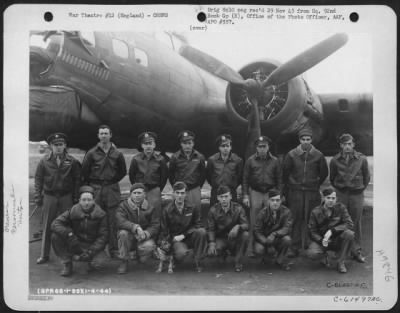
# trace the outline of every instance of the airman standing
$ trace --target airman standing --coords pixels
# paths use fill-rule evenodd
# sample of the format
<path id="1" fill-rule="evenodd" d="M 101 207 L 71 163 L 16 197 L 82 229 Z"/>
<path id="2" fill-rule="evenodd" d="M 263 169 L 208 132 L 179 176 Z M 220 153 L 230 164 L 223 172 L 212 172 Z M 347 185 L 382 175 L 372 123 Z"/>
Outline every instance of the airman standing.
<path id="1" fill-rule="evenodd" d="M 119 182 L 127 173 L 125 160 L 123 155 L 111 141 L 112 136 L 112 132 L 109 126 L 105 125 L 99 125 L 98 132 L 99 143 L 87 152 L 84 158 L 82 166 L 82 174 L 84 182 L 94 188 L 95 192 L 95 202 L 107 213 L 108 231 L 109 235 L 108 248 L 108 253 L 113 258 L 118 252 L 117 235 L 117 231 L 115 219 L 115 213 L 120 201 L 120 191 Z"/>
<path id="2" fill-rule="evenodd" d="M 51 224 L 56 217 L 65 211 L 71 208 L 73 204 L 78 202 L 80 181 L 81 169 L 80 163 L 66 151 L 67 137 L 64 133 L 54 133 L 48 137 L 47 141 L 49 142 L 52 150 L 50 154 L 43 157 L 40 161 L 37 167 L 35 177 L 35 202 L 37 206 L 42 206 L 43 214 L 43 223 L 44 227 L 42 240 L 41 255 L 37 260 L 37 264 L 45 263 L 49 260 L 49 256 L 51 245 Z"/>
<path id="3" fill-rule="evenodd" d="M 361 153 L 354 149 L 355 144 L 352 135 L 348 134 L 344 134 L 339 138 L 340 146 L 342 151 L 332 158 L 330 164 L 330 180 L 332 185 L 336 189 L 338 201 L 345 205 L 354 223 L 355 238 L 352 249 L 352 255 L 359 263 L 364 263 L 366 258 L 362 255 L 361 246 L 362 233 L 361 224 L 364 202 L 364 191 L 367 187 L 370 181 L 370 175 L 367 158 Z"/>
<path id="4" fill-rule="evenodd" d="M 217 195 L 216 197 L 217 190 L 220 185 L 225 185 L 230 187 L 233 201 L 237 202 L 237 193 L 236 191 L 241 182 L 243 169 L 243 160 L 233 152 L 231 152 L 232 148 L 232 140 L 231 136 L 227 134 L 224 134 L 217 137 L 216 142 L 219 152 L 208 158 L 206 172 L 208 181 L 211 186 L 211 190 L 210 207 L 217 202 Z"/>
<path id="5" fill-rule="evenodd" d="M 143 151 L 137 154 L 132 158 L 129 170 L 129 177 L 131 184 L 138 183 L 143 183 L 147 190 L 146 194 L 147 200 L 151 205 L 160 209 L 161 207 L 161 193 L 165 186 L 168 178 L 168 169 L 165 158 L 160 153 L 155 151 L 157 135 L 152 132 L 145 132 L 139 135 L 138 139 Z"/>

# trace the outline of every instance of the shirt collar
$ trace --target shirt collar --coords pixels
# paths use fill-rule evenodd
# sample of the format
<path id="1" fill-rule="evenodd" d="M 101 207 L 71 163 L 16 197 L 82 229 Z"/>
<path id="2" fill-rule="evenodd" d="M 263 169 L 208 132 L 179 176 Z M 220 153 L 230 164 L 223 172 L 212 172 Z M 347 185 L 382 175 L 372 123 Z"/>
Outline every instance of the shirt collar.
<path id="1" fill-rule="evenodd" d="M 227 158 L 227 160 L 232 160 L 232 152 L 230 152 Z M 223 161 L 222 155 L 219 151 L 218 154 L 218 159 Z"/>
<path id="2" fill-rule="evenodd" d="M 140 206 L 136 205 L 129 197 L 128 200 L 128 204 L 131 208 L 136 210 L 138 209 L 143 210 L 147 210 L 149 207 L 147 200 L 145 199 Z"/>

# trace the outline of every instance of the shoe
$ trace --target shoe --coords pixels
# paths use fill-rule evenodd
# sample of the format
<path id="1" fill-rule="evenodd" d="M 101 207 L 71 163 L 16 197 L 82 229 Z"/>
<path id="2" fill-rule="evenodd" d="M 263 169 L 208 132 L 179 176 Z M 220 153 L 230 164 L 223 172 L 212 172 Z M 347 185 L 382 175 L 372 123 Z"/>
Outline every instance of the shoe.
<path id="1" fill-rule="evenodd" d="M 68 262 L 63 264 L 63 268 L 60 273 L 61 276 L 66 277 L 71 276 L 72 272 L 72 262 Z"/>
<path id="2" fill-rule="evenodd" d="M 359 252 L 355 252 L 357 253 L 353 255 L 353 260 L 354 258 L 357 262 L 361 263 L 365 263 L 366 262 L 366 258 L 361 254 L 361 251 L 357 251 Z"/>
<path id="3" fill-rule="evenodd" d="M 43 264 L 48 262 L 49 261 L 49 257 L 47 256 L 45 257 L 39 257 L 36 262 L 38 264 Z"/>
<path id="4" fill-rule="evenodd" d="M 290 271 L 291 269 L 291 267 L 289 263 L 276 263 L 278 262 L 274 263 L 283 270 L 286 271 Z"/>
<path id="5" fill-rule="evenodd" d="M 341 273 L 346 273 L 347 271 L 347 269 L 344 263 L 345 262 L 339 262 L 337 268 L 338 272 Z"/>
<path id="6" fill-rule="evenodd" d="M 289 258 L 294 258 L 298 256 L 299 252 L 297 249 L 293 249 L 291 247 L 288 251 L 287 256 Z"/>
<path id="7" fill-rule="evenodd" d="M 331 266 L 330 262 L 329 261 L 328 255 L 325 255 L 323 259 L 320 263 L 324 266 L 328 268 L 332 267 Z"/>
<path id="8" fill-rule="evenodd" d="M 203 271 L 203 267 L 201 262 L 196 262 L 196 270 L 199 274 L 200 273 Z"/>
<path id="9" fill-rule="evenodd" d="M 117 273 L 120 274 L 124 274 L 128 272 L 128 261 L 126 260 L 122 260 L 117 270 Z"/>
<path id="10" fill-rule="evenodd" d="M 98 265 L 92 262 L 88 262 L 88 272 L 100 271 L 101 269 L 102 268 Z"/>
<path id="11" fill-rule="evenodd" d="M 241 272 L 243 269 L 243 265 L 241 264 L 235 264 L 235 272 Z"/>

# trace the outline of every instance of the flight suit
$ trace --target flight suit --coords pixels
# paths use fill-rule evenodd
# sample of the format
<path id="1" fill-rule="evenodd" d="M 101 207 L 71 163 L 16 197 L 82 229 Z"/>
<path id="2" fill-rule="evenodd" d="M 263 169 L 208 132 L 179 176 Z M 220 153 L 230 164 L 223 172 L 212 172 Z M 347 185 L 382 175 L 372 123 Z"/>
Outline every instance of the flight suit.
<path id="1" fill-rule="evenodd" d="M 35 177 L 35 204 L 42 207 L 43 215 L 43 233 L 40 258 L 48 259 L 51 245 L 51 224 L 55 218 L 66 210 L 71 208 L 73 204 L 78 201 L 78 197 L 80 184 L 81 168 L 79 161 L 67 153 L 64 154 L 59 165 L 57 163 L 56 156 L 52 153 L 41 159 L 37 167 Z"/>
<path id="2" fill-rule="evenodd" d="M 188 159 L 183 152 L 180 150 L 171 156 L 169 167 L 169 177 L 171 185 L 178 181 L 183 181 L 187 186 L 186 195 L 186 199 L 188 203 L 197 207 L 197 208 L 201 209 L 201 188 L 205 182 L 206 176 L 205 157 L 195 149 Z"/>
<path id="3" fill-rule="evenodd" d="M 234 153 L 230 153 L 226 161 L 222 160 L 221 153 L 218 152 L 210 157 L 207 162 L 206 172 L 206 176 L 208 181 L 211 186 L 211 190 L 210 207 L 217 202 L 217 190 L 219 186 L 224 185 L 228 186 L 230 188 L 233 201 L 237 202 L 237 194 L 236 190 L 240 183 L 242 178 L 243 166 L 243 160 L 238 156 Z"/>
<path id="4" fill-rule="evenodd" d="M 118 230 L 118 239 L 119 255 L 120 259 L 127 261 L 129 258 L 129 252 L 132 250 L 136 251 L 139 258 L 142 262 L 146 261 L 151 255 L 156 246 L 155 241 L 159 232 L 160 226 L 160 210 L 150 205 L 148 201 L 144 200 L 140 206 L 137 205 L 129 198 L 123 201 L 118 208 L 116 214 L 116 219 Z M 136 238 L 136 231 L 139 226 L 146 234 L 146 239 L 141 241 Z"/>
<path id="5" fill-rule="evenodd" d="M 82 172 L 83 180 L 95 190 L 95 202 L 107 213 L 107 217 L 109 233 L 109 250 L 112 253 L 118 249 L 117 238 L 117 231 L 115 219 L 115 213 L 120 201 L 120 188 L 118 183 L 127 173 L 125 160 L 123 154 L 112 144 L 108 152 L 106 154 L 99 143 L 98 145 L 88 151 L 82 163 Z"/>
<path id="6" fill-rule="evenodd" d="M 285 206 L 282 205 L 276 210 L 275 217 L 273 212 L 268 206 L 260 211 L 257 217 L 254 229 L 255 243 L 254 252 L 259 255 L 263 255 L 267 252 L 268 253 L 275 250 L 277 253 L 277 263 L 282 264 L 290 246 L 292 241 L 291 236 L 293 221 L 291 211 Z"/>
<path id="7" fill-rule="evenodd" d="M 146 188 L 146 196 L 147 200 L 151 205 L 160 209 L 161 207 L 161 192 L 164 188 L 166 184 L 168 177 L 168 168 L 164 157 L 157 152 L 154 152 L 151 156 L 149 160 L 142 151 L 132 158 L 129 170 L 129 177 L 131 184 L 138 183 L 143 183 Z"/>
<path id="8" fill-rule="evenodd" d="M 175 201 L 170 201 L 163 207 L 161 221 L 161 226 L 160 241 L 165 240 L 172 243 L 172 251 L 175 259 L 179 261 L 183 260 L 191 248 L 194 250 L 194 256 L 196 261 L 202 261 L 207 252 L 207 237 L 206 230 L 202 227 L 200 210 L 196 207 L 185 204 L 181 213 L 175 205 Z M 173 238 L 179 235 L 184 235 L 185 237 L 181 242 L 173 242 Z"/>
<path id="9" fill-rule="evenodd" d="M 338 201 L 345 205 L 354 223 L 355 238 L 352 251 L 356 252 L 361 249 L 361 243 L 362 235 L 361 222 L 364 203 L 364 191 L 367 187 L 370 181 L 370 175 L 367 158 L 362 154 L 360 152 L 354 151 L 347 162 L 343 153 L 336 154 L 331 160 L 330 165 L 330 179 L 332 186 L 334 186 L 337 192 Z"/>
<path id="10" fill-rule="evenodd" d="M 249 234 L 248 231 L 249 227 L 247 218 L 243 207 L 239 204 L 231 201 L 229 209 L 225 212 L 220 203 L 218 203 L 211 207 L 208 216 L 208 228 L 207 230 L 209 242 L 215 242 L 216 244 L 217 255 L 223 255 L 227 249 L 231 251 L 235 259 L 235 264 L 241 264 L 241 261 L 247 247 Z M 238 224 L 240 230 L 237 235 L 237 237 L 230 240 L 228 237 L 229 232 Z"/>
<path id="11" fill-rule="evenodd" d="M 264 159 L 256 153 L 254 155 L 250 156 L 245 163 L 243 177 L 243 182 L 242 187 L 244 196 L 249 195 L 250 201 L 250 222 L 249 255 L 253 255 L 254 239 L 254 226 L 256 222 L 256 218 L 260 210 L 264 207 L 268 205 L 268 191 L 274 188 L 280 190 L 282 183 L 281 168 L 278 159 L 268 153 Z"/>
<path id="12" fill-rule="evenodd" d="M 321 203 L 320 188 L 328 175 L 328 168 L 326 160 L 323 154 L 313 146 L 308 152 L 303 150 L 300 145 L 287 154 L 283 162 L 283 182 L 287 190 L 287 204 L 292 212 L 293 220 L 293 230 L 292 234 L 293 244 L 296 248 L 301 248 L 305 249 L 309 242 L 307 225 L 310 215 L 311 209 L 317 206 Z"/>

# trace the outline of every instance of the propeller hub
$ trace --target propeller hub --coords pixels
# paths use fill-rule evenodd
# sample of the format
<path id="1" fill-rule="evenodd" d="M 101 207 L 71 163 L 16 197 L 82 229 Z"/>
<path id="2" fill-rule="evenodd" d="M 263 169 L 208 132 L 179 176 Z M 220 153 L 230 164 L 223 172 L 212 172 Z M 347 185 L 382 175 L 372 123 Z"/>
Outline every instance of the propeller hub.
<path id="1" fill-rule="evenodd" d="M 252 98 L 260 98 L 262 95 L 262 87 L 260 82 L 254 79 L 246 79 L 245 82 L 245 88 L 251 99 Z"/>

